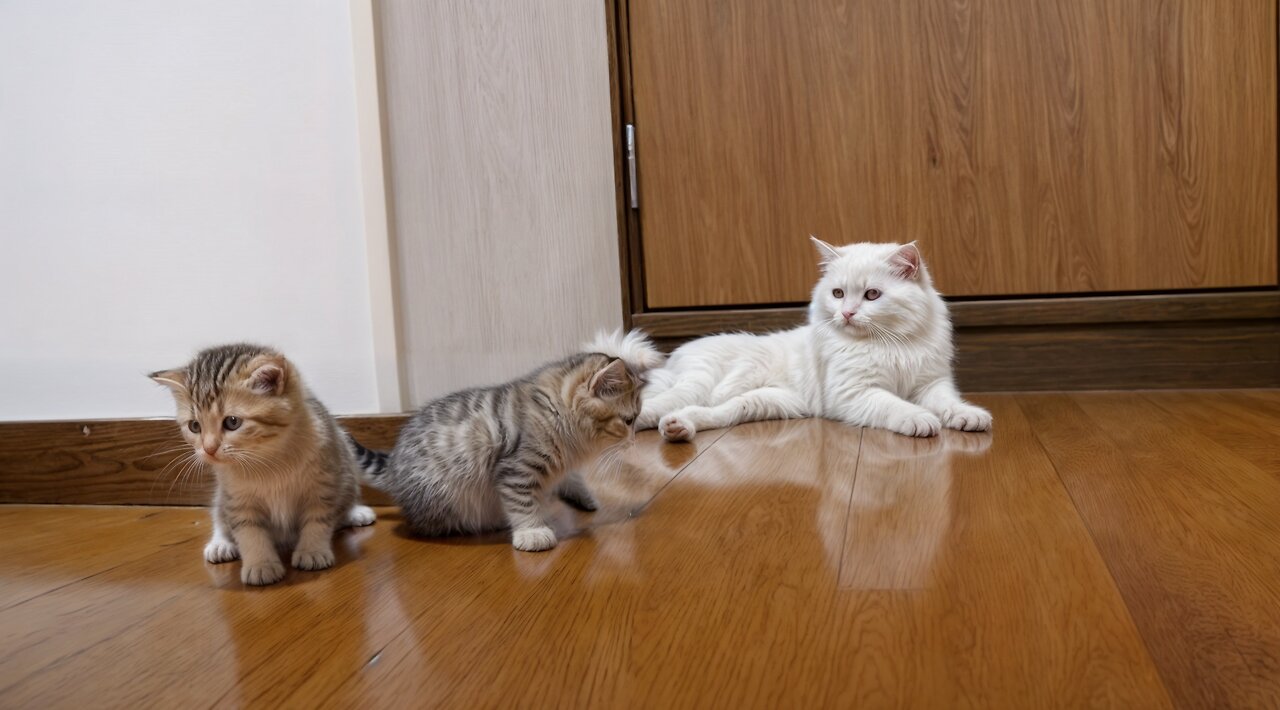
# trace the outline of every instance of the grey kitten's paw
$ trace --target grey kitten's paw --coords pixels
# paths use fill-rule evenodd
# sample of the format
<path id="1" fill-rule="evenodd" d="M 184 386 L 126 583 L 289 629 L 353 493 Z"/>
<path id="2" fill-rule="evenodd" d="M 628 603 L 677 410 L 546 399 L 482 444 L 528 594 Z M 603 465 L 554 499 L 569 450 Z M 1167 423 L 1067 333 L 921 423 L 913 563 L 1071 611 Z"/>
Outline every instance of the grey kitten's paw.
<path id="1" fill-rule="evenodd" d="M 661 418 L 658 426 L 660 433 L 665 440 L 672 442 L 680 442 L 691 441 L 696 434 L 696 429 L 692 422 L 676 413 L 671 413 Z"/>
<path id="2" fill-rule="evenodd" d="M 370 525 L 374 523 L 376 519 L 376 515 L 371 507 L 363 505 L 354 505 L 347 514 L 345 525 L 352 527 L 360 527 Z"/>
<path id="3" fill-rule="evenodd" d="M 334 564 L 335 558 L 331 549 L 323 549 L 311 550 L 295 549 L 292 558 L 292 565 L 296 568 L 302 570 L 317 570 L 329 568 Z"/>
<path id="4" fill-rule="evenodd" d="M 886 426 L 890 430 L 907 436 L 920 437 L 930 437 L 935 436 L 940 432 L 942 425 L 938 417 L 926 410 L 919 410 L 890 419 Z"/>
<path id="5" fill-rule="evenodd" d="M 518 550 L 533 552 L 547 550 L 553 548 L 557 545 L 557 539 L 554 532 L 548 527 L 539 527 L 518 529 L 513 531 L 512 542 L 513 547 Z"/>
<path id="6" fill-rule="evenodd" d="M 207 543 L 204 549 L 204 557 L 207 562 L 215 564 L 233 561 L 239 558 L 239 552 L 235 543 L 229 540 L 223 539 L 214 539 Z"/>
<path id="7" fill-rule="evenodd" d="M 241 579 L 244 584 L 256 586 L 268 585 L 279 581 L 285 576 L 285 567 L 278 559 L 250 564 L 246 563 L 242 566 Z"/>
<path id="8" fill-rule="evenodd" d="M 971 432 L 989 431 L 992 425 L 992 416 L 986 410 L 976 406 L 967 404 L 958 404 L 947 408 L 941 414 L 941 422 L 948 428 Z"/>

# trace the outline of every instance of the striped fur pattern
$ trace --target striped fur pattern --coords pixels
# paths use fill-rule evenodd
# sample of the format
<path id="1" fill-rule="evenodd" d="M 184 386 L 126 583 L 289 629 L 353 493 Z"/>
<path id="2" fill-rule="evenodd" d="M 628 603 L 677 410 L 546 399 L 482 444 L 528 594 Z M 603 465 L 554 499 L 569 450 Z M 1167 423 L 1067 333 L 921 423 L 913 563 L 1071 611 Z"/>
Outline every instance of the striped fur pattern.
<path id="1" fill-rule="evenodd" d="M 634 422 L 639 413 L 643 370 L 662 358 L 644 336 L 615 334 L 596 339 L 592 352 L 578 354 L 544 366 L 518 380 L 491 387 L 463 390 L 424 405 L 404 427 L 378 485 L 395 497 L 412 532 L 432 536 L 511 528 L 514 548 L 527 551 L 547 550 L 557 545 L 557 537 L 547 522 L 548 507 L 556 496 L 582 510 L 592 511 L 598 506 L 579 468 L 604 452 L 618 450 L 634 441 Z"/>
<path id="2" fill-rule="evenodd" d="M 186 441 L 192 446 L 188 463 L 210 467 L 218 481 L 212 508 L 212 536 L 203 553 L 210 564 L 242 559 L 241 578 L 245 584 L 262 585 L 277 582 L 286 574 L 279 550 L 292 549 L 291 565 L 304 570 L 325 569 L 334 563 L 331 541 L 335 528 L 372 524 L 375 513 L 359 501 L 361 468 L 374 468 L 378 456 L 355 443 L 320 402 L 310 394 L 293 365 L 280 352 L 262 346 L 239 344 L 207 348 L 181 368 L 152 373 L 152 379 L 170 388 L 177 404 L 177 422 Z"/>

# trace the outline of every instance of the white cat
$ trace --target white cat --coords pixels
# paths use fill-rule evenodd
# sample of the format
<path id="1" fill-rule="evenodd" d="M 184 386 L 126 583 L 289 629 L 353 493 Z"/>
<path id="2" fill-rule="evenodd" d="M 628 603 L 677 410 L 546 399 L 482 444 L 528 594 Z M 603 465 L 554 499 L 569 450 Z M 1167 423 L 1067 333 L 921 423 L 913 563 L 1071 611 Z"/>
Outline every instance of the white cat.
<path id="1" fill-rule="evenodd" d="M 724 427 L 746 421 L 820 416 L 853 425 L 883 428 L 909 436 L 934 436 L 944 427 L 968 431 L 987 431 L 993 422 L 988 411 L 963 401 L 954 385 L 951 368 L 953 347 L 950 321 L 945 304 L 934 288 L 915 242 L 906 245 L 862 243 L 836 247 L 811 237 L 821 256 L 822 275 L 813 291 L 807 325 L 766 335 L 728 334 L 697 339 L 678 348 L 663 368 L 651 371 L 637 428 L 659 428 L 663 437 L 672 441 L 691 440 L 699 430 Z"/>

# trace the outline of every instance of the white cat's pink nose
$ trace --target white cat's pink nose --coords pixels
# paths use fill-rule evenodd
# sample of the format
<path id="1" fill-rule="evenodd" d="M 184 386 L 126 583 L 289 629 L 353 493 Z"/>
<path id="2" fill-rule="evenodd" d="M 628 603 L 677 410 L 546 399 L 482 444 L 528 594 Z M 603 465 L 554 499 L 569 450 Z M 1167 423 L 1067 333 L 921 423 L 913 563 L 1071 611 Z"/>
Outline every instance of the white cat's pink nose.
<path id="1" fill-rule="evenodd" d="M 846 322 L 850 320 L 856 313 L 856 311 L 848 310 L 841 312 Z"/>

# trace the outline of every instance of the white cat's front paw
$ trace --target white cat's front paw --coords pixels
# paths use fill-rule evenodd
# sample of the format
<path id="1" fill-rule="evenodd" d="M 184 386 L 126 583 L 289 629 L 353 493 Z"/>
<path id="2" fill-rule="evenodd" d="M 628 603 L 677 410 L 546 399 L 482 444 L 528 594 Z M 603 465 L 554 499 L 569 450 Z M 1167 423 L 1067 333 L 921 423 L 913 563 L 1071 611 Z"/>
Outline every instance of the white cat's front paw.
<path id="1" fill-rule="evenodd" d="M 241 579 L 244 584 L 256 586 L 260 586 L 272 584 L 282 579 L 285 574 L 285 568 L 280 560 L 269 560 L 252 563 L 245 563 L 241 570 Z"/>
<path id="2" fill-rule="evenodd" d="M 680 442 L 691 441 L 696 434 L 696 429 L 692 422 L 676 413 L 671 413 L 661 418 L 658 426 L 660 433 L 665 440 L 672 442 Z"/>
<path id="3" fill-rule="evenodd" d="M 213 539 L 208 542 L 204 548 L 204 557 L 207 562 L 215 564 L 233 561 L 239 558 L 239 552 L 235 543 L 229 540 L 223 539 Z"/>
<path id="4" fill-rule="evenodd" d="M 331 549 L 313 549 L 309 550 L 295 549 L 292 558 L 292 565 L 296 568 L 302 570 L 317 570 L 329 568 L 334 564 L 335 560 L 334 554 Z"/>
<path id="5" fill-rule="evenodd" d="M 937 416 L 925 410 L 918 410 L 891 419 L 887 424 L 888 429 L 903 435 L 917 437 L 929 437 L 936 436 L 942 428 L 941 422 Z"/>
<path id="6" fill-rule="evenodd" d="M 958 430 L 972 432 L 989 431 L 992 425 L 992 416 L 985 409 L 969 404 L 958 404 L 947 408 L 941 414 L 941 421 L 945 427 Z"/>
<path id="7" fill-rule="evenodd" d="M 356 527 L 360 527 L 372 524 L 376 521 L 376 515 L 371 507 L 363 505 L 354 505 L 348 513 L 345 522 L 345 526 Z"/>
<path id="8" fill-rule="evenodd" d="M 548 527 L 541 527 L 517 529 L 513 531 L 512 542 L 513 547 L 518 550 L 534 552 L 547 550 L 553 548 L 557 545 L 557 539 L 555 533 Z"/>

